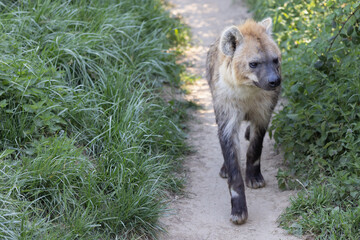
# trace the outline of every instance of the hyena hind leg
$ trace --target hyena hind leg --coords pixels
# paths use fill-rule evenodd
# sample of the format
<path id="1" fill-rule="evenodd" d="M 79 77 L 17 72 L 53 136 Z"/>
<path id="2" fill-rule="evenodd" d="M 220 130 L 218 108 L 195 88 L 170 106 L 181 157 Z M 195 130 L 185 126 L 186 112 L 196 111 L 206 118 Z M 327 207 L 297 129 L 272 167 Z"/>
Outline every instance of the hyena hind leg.
<path id="1" fill-rule="evenodd" d="M 219 173 L 220 177 L 224 178 L 228 178 L 228 172 L 225 162 L 224 162 L 221 168 Z"/>

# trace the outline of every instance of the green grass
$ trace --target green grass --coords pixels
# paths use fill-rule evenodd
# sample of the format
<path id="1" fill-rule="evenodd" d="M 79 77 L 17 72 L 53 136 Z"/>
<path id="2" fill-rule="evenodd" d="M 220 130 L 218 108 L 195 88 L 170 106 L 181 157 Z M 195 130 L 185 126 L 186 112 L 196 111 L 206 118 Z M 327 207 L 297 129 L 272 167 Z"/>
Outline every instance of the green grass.
<path id="1" fill-rule="evenodd" d="M 284 83 L 283 92 L 288 102 L 284 109 L 275 116 L 271 130 L 276 143 L 283 149 L 287 169 L 280 169 L 277 176 L 280 188 L 297 188 L 301 190 L 282 216 L 280 222 L 282 226 L 297 235 L 310 235 L 317 239 L 360 239 L 360 132 L 360 97 L 359 93 L 360 85 L 360 1 L 336 0 L 319 1 L 315 0 L 302 1 L 298 0 L 282 1 L 268 0 L 264 1 L 247 1 L 255 11 L 255 16 L 259 19 L 270 15 L 274 20 L 275 37 L 282 50 L 283 58 L 282 64 Z"/>
<path id="2" fill-rule="evenodd" d="M 162 84 L 179 86 L 182 67 L 176 64 L 177 47 L 186 43 L 187 29 L 177 20 L 171 18 L 160 0 L 48 1 L 4 1 L 0 3 L 1 40 L 0 45 L 0 117 L 0 239 L 60 239 L 107 239 L 141 238 L 155 237 L 161 228 L 157 218 L 166 211 L 166 191 L 177 191 L 183 182 L 172 173 L 180 166 L 180 160 L 187 148 L 184 143 L 183 122 L 186 118 L 184 109 L 187 105 L 173 100 L 167 104 L 160 97 Z"/>

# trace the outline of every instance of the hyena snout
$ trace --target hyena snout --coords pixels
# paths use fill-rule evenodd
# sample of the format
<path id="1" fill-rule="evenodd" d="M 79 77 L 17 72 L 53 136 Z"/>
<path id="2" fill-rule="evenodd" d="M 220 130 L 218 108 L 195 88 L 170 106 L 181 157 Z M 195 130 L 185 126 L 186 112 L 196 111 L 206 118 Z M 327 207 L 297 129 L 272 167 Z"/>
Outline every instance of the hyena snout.
<path id="1" fill-rule="evenodd" d="M 281 77 L 275 74 L 271 75 L 270 75 L 267 81 L 268 85 L 270 88 L 274 88 L 278 87 L 281 83 Z"/>
<path id="2" fill-rule="evenodd" d="M 280 87 L 281 81 L 281 77 L 275 73 L 271 74 L 267 74 L 267 75 L 262 77 L 259 82 L 254 82 L 255 85 L 260 88 L 267 91 L 272 91 L 276 90 L 279 85 Z"/>
<path id="3" fill-rule="evenodd" d="M 268 91 L 272 91 L 277 89 L 277 87 L 279 87 L 281 83 L 281 75 L 278 66 L 274 66 L 272 65 L 274 64 L 271 63 L 267 64 L 263 64 L 266 66 L 261 66 L 257 69 L 254 70 L 257 76 L 258 81 L 253 83 L 258 87 L 259 87 L 264 90 Z"/>

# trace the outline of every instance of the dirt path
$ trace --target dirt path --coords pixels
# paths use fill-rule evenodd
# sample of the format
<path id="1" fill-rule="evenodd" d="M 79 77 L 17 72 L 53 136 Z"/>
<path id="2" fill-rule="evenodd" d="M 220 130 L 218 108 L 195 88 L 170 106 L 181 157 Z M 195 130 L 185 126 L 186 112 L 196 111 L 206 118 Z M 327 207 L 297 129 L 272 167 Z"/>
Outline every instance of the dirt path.
<path id="1" fill-rule="evenodd" d="M 217 131 L 210 92 L 206 80 L 203 78 L 190 87 L 191 93 L 186 97 L 203 107 L 194 113 L 194 119 L 190 124 L 189 143 L 198 151 L 184 162 L 188 180 L 186 190 L 187 196 L 173 201 L 170 207 L 175 210 L 168 216 L 164 217 L 161 221 L 168 233 L 161 235 L 159 239 L 168 240 L 217 240 L 240 239 L 249 240 L 298 239 L 292 236 L 287 235 L 285 231 L 279 228 L 276 221 L 281 212 L 285 209 L 289 202 L 288 197 L 293 193 L 289 191 L 281 192 L 277 186 L 276 176 L 277 170 L 282 161 L 281 156 L 275 153 L 272 142 L 266 134 L 262 158 L 262 172 L 266 182 L 266 187 L 261 189 L 252 189 L 246 188 L 246 193 L 249 215 L 248 221 L 244 225 L 236 226 L 229 221 L 230 213 L 230 198 L 226 180 L 219 177 L 218 173 L 223 161 L 220 147 L 217 136 Z M 187 24 L 191 26 L 196 46 L 187 52 L 187 60 L 193 64 L 189 71 L 203 77 L 205 68 L 205 59 L 208 46 L 214 41 L 224 27 L 234 24 L 239 24 L 241 20 L 250 17 L 244 4 L 230 0 L 170 0 L 174 6 L 173 12 L 184 17 Z M 245 155 L 248 144 L 244 139 L 242 145 L 242 170 L 245 170 Z M 243 135 L 247 124 L 243 124 L 241 134 Z"/>

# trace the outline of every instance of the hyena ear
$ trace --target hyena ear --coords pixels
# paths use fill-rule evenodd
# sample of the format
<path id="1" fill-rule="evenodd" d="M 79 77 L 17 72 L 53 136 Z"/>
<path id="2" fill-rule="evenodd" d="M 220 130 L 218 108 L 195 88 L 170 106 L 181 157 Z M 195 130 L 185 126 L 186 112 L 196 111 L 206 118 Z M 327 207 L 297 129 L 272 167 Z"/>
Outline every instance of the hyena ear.
<path id="1" fill-rule="evenodd" d="M 270 35 L 272 34 L 272 20 L 269 16 L 269 18 L 263 19 L 259 24 L 263 26 L 265 29 L 267 34 Z"/>
<path id="2" fill-rule="evenodd" d="M 243 39 L 243 37 L 241 33 L 237 27 L 236 26 L 232 26 L 227 28 L 226 28 L 222 34 L 220 40 L 220 44 L 219 46 L 222 52 L 227 56 L 233 56 L 237 46 L 238 46 L 242 43 Z"/>

